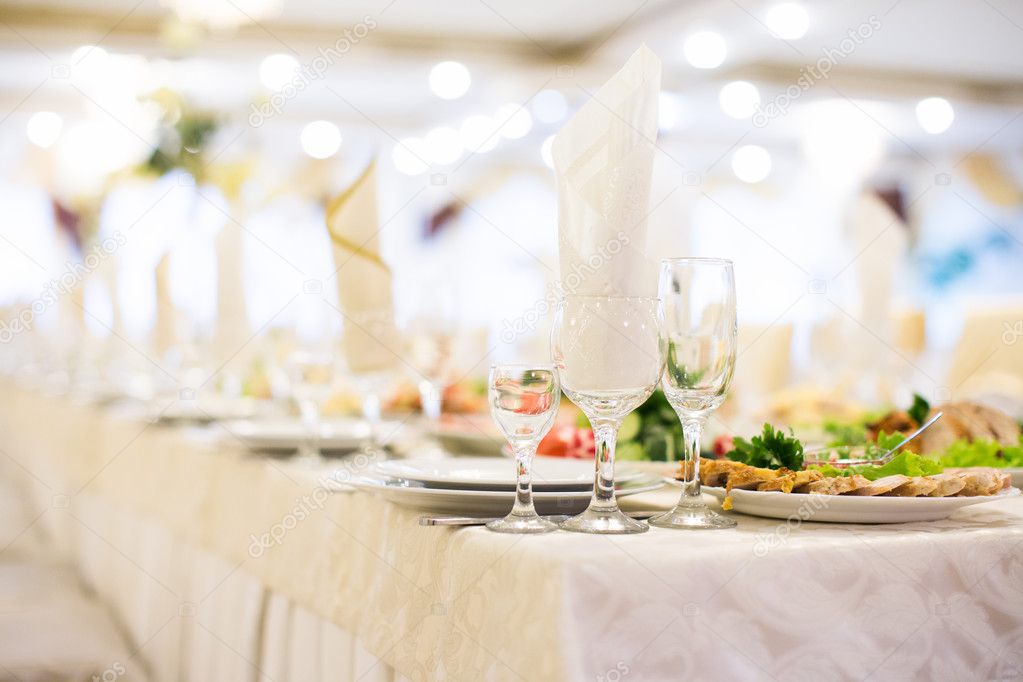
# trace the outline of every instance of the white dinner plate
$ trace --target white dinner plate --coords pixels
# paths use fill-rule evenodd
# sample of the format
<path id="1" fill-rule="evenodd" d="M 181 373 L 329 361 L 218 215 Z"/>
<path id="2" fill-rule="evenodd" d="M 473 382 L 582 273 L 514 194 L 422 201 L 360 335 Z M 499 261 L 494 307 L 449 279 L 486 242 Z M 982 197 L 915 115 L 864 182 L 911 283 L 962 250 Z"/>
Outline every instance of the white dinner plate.
<path id="1" fill-rule="evenodd" d="M 959 508 L 1018 495 L 1021 491 L 1016 488 L 1007 488 L 992 496 L 954 497 L 903 497 L 800 494 L 764 491 L 732 490 L 733 510 L 741 513 L 770 518 L 843 523 L 895 523 L 936 520 L 946 518 Z M 726 495 L 725 488 L 704 486 L 702 490 L 722 501 Z"/>
<path id="2" fill-rule="evenodd" d="M 478 433 L 458 432 L 447 430 L 435 430 L 430 433 L 447 452 L 457 455 L 469 454 L 476 455 L 486 454 L 496 458 L 502 454 L 502 448 L 505 442 L 500 435 L 489 436 Z"/>
<path id="3" fill-rule="evenodd" d="M 299 419 L 269 419 L 267 420 L 244 420 L 224 422 L 221 425 L 229 437 L 241 442 L 245 447 L 255 450 L 296 450 L 306 437 L 305 425 Z M 369 433 L 369 427 L 365 422 L 356 419 L 344 420 L 332 420 L 321 422 L 321 435 L 318 447 L 324 450 L 353 450 L 358 448 Z M 387 432 L 387 424 L 381 424 L 381 432 Z"/>
<path id="4" fill-rule="evenodd" d="M 150 419 L 157 422 L 205 422 L 248 419 L 256 416 L 257 408 L 253 400 L 224 401 L 212 399 L 190 400 L 177 400 L 169 405 L 157 398 L 151 402 L 148 408 Z"/>
<path id="5" fill-rule="evenodd" d="M 370 471 L 372 476 L 397 478 L 421 482 L 431 487 L 489 489 L 514 489 L 516 482 L 515 463 L 507 459 L 483 457 L 458 457 L 445 459 L 412 459 L 384 461 L 375 465 Z M 587 490 L 592 489 L 594 477 L 594 462 L 590 460 L 538 456 L 533 459 L 532 476 L 534 489 Z M 616 480 L 620 483 L 630 482 L 643 476 L 642 472 L 624 468 L 616 473 Z"/>
<path id="6" fill-rule="evenodd" d="M 500 516 L 509 512 L 514 502 L 515 494 L 514 490 L 463 490 L 427 487 L 423 484 L 400 479 L 365 476 L 357 476 L 350 481 L 351 485 L 376 494 L 398 505 L 424 511 L 455 514 Z M 552 491 L 537 491 L 532 494 L 537 511 L 542 514 L 574 514 L 586 509 L 591 497 L 591 490 Z M 618 486 L 616 496 L 623 497 L 655 490 L 663 486 L 663 480 L 647 476 Z"/>

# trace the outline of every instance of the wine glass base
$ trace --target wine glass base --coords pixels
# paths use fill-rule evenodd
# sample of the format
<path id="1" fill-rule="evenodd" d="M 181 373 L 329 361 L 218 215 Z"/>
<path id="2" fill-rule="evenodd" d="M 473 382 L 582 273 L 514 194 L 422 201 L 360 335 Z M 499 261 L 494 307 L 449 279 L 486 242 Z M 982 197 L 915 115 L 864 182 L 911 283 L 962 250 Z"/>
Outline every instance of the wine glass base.
<path id="1" fill-rule="evenodd" d="M 326 461 L 321 452 L 317 449 L 307 449 L 303 448 L 298 450 L 291 459 L 291 464 L 297 466 L 308 469 L 312 469 L 322 466 Z"/>
<path id="2" fill-rule="evenodd" d="M 558 530 L 558 525 L 538 515 L 520 515 L 510 514 L 506 517 L 486 523 L 486 528 L 495 532 L 521 534 L 538 534 L 552 532 Z"/>
<path id="3" fill-rule="evenodd" d="M 610 509 L 596 509 L 591 507 L 581 513 L 568 519 L 560 524 L 560 529 L 573 532 L 597 534 L 634 534 L 646 532 L 649 528 L 646 524 L 631 518 L 620 511 L 617 507 Z"/>
<path id="4" fill-rule="evenodd" d="M 736 521 L 720 514 L 704 506 L 689 506 L 679 505 L 670 511 L 653 517 L 648 520 L 649 525 L 660 528 L 683 529 L 724 529 L 737 527 Z"/>

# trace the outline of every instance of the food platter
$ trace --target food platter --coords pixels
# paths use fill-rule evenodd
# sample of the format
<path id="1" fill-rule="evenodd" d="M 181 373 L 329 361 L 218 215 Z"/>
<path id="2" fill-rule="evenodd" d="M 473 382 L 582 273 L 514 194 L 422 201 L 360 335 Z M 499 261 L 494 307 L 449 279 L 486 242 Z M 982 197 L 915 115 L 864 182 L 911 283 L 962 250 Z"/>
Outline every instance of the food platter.
<path id="1" fill-rule="evenodd" d="M 1020 489 L 1013 487 L 1005 489 L 994 495 L 965 497 L 903 497 L 797 494 L 769 491 L 732 490 L 732 509 L 737 512 L 762 517 L 789 520 L 847 523 L 899 523 L 945 519 L 959 509 L 973 505 L 1005 499 L 1020 495 Z M 727 494 L 725 488 L 704 486 L 701 490 L 723 501 Z"/>

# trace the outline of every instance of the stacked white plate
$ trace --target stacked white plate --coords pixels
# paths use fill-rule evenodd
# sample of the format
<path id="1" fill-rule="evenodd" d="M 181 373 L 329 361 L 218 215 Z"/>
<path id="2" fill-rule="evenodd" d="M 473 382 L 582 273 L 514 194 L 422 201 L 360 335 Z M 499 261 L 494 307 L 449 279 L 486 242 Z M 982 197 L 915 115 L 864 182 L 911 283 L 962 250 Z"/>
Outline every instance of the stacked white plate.
<path id="1" fill-rule="evenodd" d="M 514 461 L 489 457 L 460 457 L 448 459 L 407 459 L 382 462 L 369 469 L 366 475 L 356 477 L 350 482 L 355 486 L 383 497 L 396 504 L 425 511 L 471 515 L 502 515 L 510 511 L 515 497 L 516 474 Z M 591 497 L 594 472 L 593 461 L 561 458 L 535 457 L 533 464 L 533 498 L 540 514 L 573 514 L 585 509 Z M 663 484 L 659 478 L 624 468 L 617 473 L 617 496 L 621 497 L 655 490 Z"/>
<path id="2" fill-rule="evenodd" d="M 226 421 L 221 424 L 225 437 L 233 439 L 251 450 L 272 451 L 287 451 L 296 450 L 307 437 L 306 428 L 300 419 L 292 418 L 274 418 L 270 419 Z M 349 451 L 357 449 L 369 435 L 369 426 L 365 421 L 358 419 L 331 419 L 321 422 L 319 446 L 323 451 Z M 386 433 L 395 428 L 393 424 L 385 423 L 380 426 L 382 432 Z"/>

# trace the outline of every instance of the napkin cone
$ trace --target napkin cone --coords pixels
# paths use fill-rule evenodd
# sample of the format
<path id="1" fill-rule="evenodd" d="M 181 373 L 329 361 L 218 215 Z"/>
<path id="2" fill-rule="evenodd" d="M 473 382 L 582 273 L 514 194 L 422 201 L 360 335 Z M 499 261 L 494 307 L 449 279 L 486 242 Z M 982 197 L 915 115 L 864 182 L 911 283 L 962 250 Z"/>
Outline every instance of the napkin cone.
<path id="1" fill-rule="evenodd" d="M 180 314 L 172 299 L 171 288 L 171 254 L 168 250 L 161 258 L 157 264 L 155 272 L 156 315 L 152 335 L 152 346 L 161 360 L 166 358 L 167 353 L 178 346 L 179 318 Z"/>
<path id="2" fill-rule="evenodd" d="M 398 363 L 399 339 L 394 320 L 391 271 L 380 255 L 379 238 L 379 223 L 376 198 L 376 165 L 374 160 L 349 188 L 334 198 L 327 207 L 326 222 L 332 243 L 339 302 L 345 319 L 342 340 L 342 350 L 349 369 L 357 374 L 387 370 Z"/>
<path id="3" fill-rule="evenodd" d="M 632 296 L 655 296 L 657 287 L 656 263 L 647 255 L 647 219 L 654 149 L 657 133 L 661 62 L 644 44 L 633 54 L 623 68 L 616 74 L 567 122 L 554 139 L 552 153 L 557 180 L 559 215 L 559 247 L 562 287 L 565 294 Z"/>
<path id="4" fill-rule="evenodd" d="M 217 261 L 217 315 L 214 342 L 218 362 L 228 362 L 238 354 L 248 342 L 252 332 L 246 307 L 243 271 L 244 228 L 240 224 L 228 221 L 221 229 L 215 239 L 215 245 Z"/>

